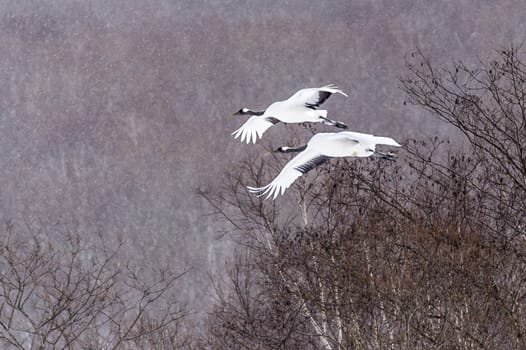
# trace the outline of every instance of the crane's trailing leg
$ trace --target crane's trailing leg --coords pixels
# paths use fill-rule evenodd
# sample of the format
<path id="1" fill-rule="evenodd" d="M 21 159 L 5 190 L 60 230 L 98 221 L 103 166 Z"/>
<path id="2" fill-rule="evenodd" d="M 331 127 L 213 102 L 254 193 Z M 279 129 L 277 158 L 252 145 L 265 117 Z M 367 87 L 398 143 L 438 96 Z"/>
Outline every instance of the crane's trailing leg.
<path id="1" fill-rule="evenodd" d="M 319 116 L 321 117 L 319 118 L 323 120 L 322 123 L 328 125 L 333 126 L 344 129 L 347 129 L 347 125 L 341 122 L 332 120 L 324 117 Z"/>
<path id="2" fill-rule="evenodd" d="M 386 160 L 395 161 L 395 154 L 390 152 L 387 153 L 375 151 L 374 152 L 372 155 L 373 157 Z"/>

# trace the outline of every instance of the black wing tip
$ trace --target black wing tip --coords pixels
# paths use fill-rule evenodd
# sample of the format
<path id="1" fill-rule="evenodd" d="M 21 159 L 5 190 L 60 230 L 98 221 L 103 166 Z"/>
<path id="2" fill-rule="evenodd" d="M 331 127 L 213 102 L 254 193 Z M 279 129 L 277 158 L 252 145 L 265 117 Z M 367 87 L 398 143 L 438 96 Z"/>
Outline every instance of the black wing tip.
<path id="1" fill-rule="evenodd" d="M 331 92 L 326 91 L 322 90 L 319 90 L 318 93 L 318 100 L 314 103 L 305 103 L 305 107 L 308 108 L 315 110 L 316 109 L 322 105 L 333 93 Z"/>
<path id="2" fill-rule="evenodd" d="M 328 160 L 330 159 L 330 157 L 322 155 L 321 155 L 309 160 L 309 161 L 294 168 L 296 170 L 303 174 L 304 174 L 316 167 L 322 164 Z"/>
<path id="3" fill-rule="evenodd" d="M 266 120 L 273 124 L 276 124 L 280 122 L 280 120 L 274 117 L 268 116 L 270 117 L 266 117 L 265 120 Z"/>

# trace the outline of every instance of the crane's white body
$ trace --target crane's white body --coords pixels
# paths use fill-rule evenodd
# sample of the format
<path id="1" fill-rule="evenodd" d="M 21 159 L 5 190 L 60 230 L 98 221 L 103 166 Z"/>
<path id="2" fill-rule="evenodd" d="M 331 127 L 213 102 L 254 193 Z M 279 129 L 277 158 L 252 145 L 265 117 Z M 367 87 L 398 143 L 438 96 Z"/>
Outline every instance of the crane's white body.
<path id="1" fill-rule="evenodd" d="M 266 195 L 275 199 L 278 195 L 283 194 L 288 187 L 298 178 L 305 173 L 329 159 L 339 157 L 367 157 L 376 154 L 375 146 L 378 144 L 400 147 L 400 144 L 393 139 L 388 137 L 380 137 L 368 134 L 348 131 L 334 133 L 319 133 L 314 135 L 307 144 L 305 149 L 287 163 L 278 175 L 271 183 L 265 186 L 257 188 L 248 186 L 248 190 L 261 196 Z"/>
<path id="2" fill-rule="evenodd" d="M 343 123 L 327 119 L 327 111 L 316 109 L 322 104 L 334 93 L 338 93 L 347 96 L 344 92 L 335 85 L 331 84 L 320 88 L 309 88 L 300 90 L 286 100 L 272 103 L 264 112 L 262 115 L 253 115 L 238 129 L 231 134 L 236 138 L 240 137 L 241 142 L 255 143 L 257 139 L 262 137 L 263 133 L 270 127 L 278 122 L 289 123 L 320 122 L 330 125 L 344 127 Z M 243 109 L 249 112 L 251 110 Z"/>
<path id="3" fill-rule="evenodd" d="M 319 133 L 314 135 L 310 140 L 307 145 L 306 151 L 310 149 L 315 150 L 328 157 L 367 157 L 371 155 L 375 152 L 375 146 L 378 144 L 400 147 L 400 144 L 393 139 L 388 137 L 382 137 L 361 133 L 349 131 L 342 131 L 344 132 L 332 133 Z"/>
<path id="4" fill-rule="evenodd" d="M 273 117 L 284 123 L 318 122 L 321 122 L 320 116 L 327 118 L 327 111 L 308 108 L 301 104 L 292 103 L 288 100 L 275 102 L 268 107 L 263 115 L 258 118 Z"/>

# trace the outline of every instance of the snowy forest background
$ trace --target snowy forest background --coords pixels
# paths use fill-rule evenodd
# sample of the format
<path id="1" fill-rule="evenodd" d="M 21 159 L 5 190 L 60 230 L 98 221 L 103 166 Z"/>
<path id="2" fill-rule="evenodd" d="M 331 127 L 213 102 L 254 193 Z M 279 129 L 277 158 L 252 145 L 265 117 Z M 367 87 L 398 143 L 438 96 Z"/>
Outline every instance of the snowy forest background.
<path id="1" fill-rule="evenodd" d="M 526 140 L 524 47 L 526 9 L 522 1 L 380 1 L 171 1 L 167 0 L 87 1 L 46 0 L 42 1 L 0 1 L 0 186 L 1 244 L 0 343 L 15 348 L 173 348 L 326 349 L 411 348 L 518 349 L 526 347 L 524 236 Z M 404 145 L 395 164 L 351 160 L 325 165 L 302 180 L 276 202 L 262 202 L 245 194 L 244 184 L 266 184 L 288 157 L 262 157 L 266 149 L 304 142 L 313 131 L 334 131 L 327 127 L 280 126 L 269 130 L 260 144 L 246 146 L 229 136 L 243 121 L 230 115 L 242 107 L 262 108 L 304 87 L 320 86 L 336 82 L 350 98 L 333 97 L 325 103 L 331 117 L 349 125 L 352 130 L 394 137 Z"/>

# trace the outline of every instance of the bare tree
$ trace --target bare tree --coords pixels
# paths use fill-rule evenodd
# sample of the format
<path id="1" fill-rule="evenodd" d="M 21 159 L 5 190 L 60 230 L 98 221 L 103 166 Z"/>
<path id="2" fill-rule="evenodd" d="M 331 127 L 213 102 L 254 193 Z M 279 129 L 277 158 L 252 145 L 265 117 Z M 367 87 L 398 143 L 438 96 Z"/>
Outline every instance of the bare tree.
<path id="1" fill-rule="evenodd" d="M 410 103 L 421 106 L 432 112 L 432 115 L 453 126 L 465 135 L 471 148 L 470 156 L 477 164 L 476 171 L 487 176 L 479 177 L 472 185 L 480 187 L 480 193 L 487 197 L 488 205 L 487 211 L 483 213 L 496 236 L 506 235 L 510 243 L 516 239 L 523 240 L 526 206 L 526 144 L 526 65 L 521 59 L 519 47 L 512 46 L 499 51 L 496 58 L 469 65 L 460 62 L 454 63 L 452 67 L 440 69 L 433 67 L 429 59 L 419 52 L 413 54 L 407 65 L 411 74 L 408 78 L 402 79 L 402 87 L 408 94 Z M 509 220 L 514 216 L 517 220 Z"/>
<path id="2" fill-rule="evenodd" d="M 240 257 L 234 260 L 227 287 L 219 290 L 217 305 L 209 320 L 208 346 L 212 348 L 305 349 L 433 349 L 444 348 L 467 349 L 525 349 L 526 247 L 524 232 L 526 193 L 524 186 L 526 177 L 524 140 L 526 121 L 524 113 L 526 78 L 518 49 L 503 50 L 491 63 L 480 62 L 471 69 L 460 63 L 450 68 L 437 69 L 419 52 L 408 63 L 409 74 L 401 83 L 411 102 L 430 110 L 431 114 L 459 129 L 466 137 L 467 143 L 435 138 L 406 141 L 396 163 L 362 159 L 333 161 L 315 170 L 292 186 L 285 197 L 273 202 L 251 196 L 243 189 L 246 184 L 265 183 L 286 160 L 279 157 L 265 162 L 249 157 L 239 164 L 219 193 L 202 192 L 217 214 L 232 223 L 240 247 Z"/>
<path id="3" fill-rule="evenodd" d="M 101 235 L 97 244 L 85 242 L 79 234 L 60 234 L 61 240 L 47 239 L 45 235 L 17 230 L 14 225 L 9 224 L 0 234 L 0 342 L 3 348 L 30 349 L 123 349 L 144 348 L 143 344 L 150 344 L 149 348 L 164 349 L 178 348 L 178 341 L 183 341 L 183 334 L 179 325 L 185 313 L 176 302 L 167 296 L 168 292 L 185 273 L 171 271 L 168 267 L 152 270 L 148 281 L 139 277 L 138 268 L 132 261 L 123 264 L 119 256 L 123 242 L 115 249 L 108 248 Z M 164 343 L 170 346 L 152 346 Z"/>

